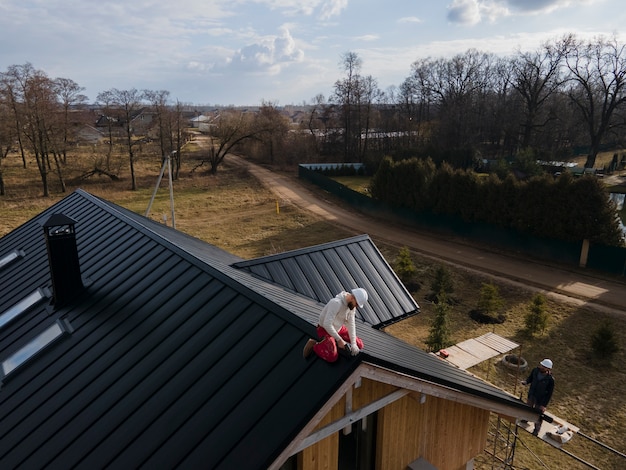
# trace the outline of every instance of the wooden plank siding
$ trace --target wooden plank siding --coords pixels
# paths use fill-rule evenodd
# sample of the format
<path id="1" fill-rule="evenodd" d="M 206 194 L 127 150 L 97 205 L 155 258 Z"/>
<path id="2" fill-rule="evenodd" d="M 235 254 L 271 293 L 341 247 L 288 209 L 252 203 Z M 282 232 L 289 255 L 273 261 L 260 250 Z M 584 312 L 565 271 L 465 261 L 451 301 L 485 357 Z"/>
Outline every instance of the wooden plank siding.
<path id="1" fill-rule="evenodd" d="M 414 392 L 386 406 L 378 412 L 376 443 L 376 469 L 404 470 L 411 463 L 422 456 L 439 469 L 465 470 L 467 462 L 482 452 L 486 443 L 490 412 L 476 407 L 445 399 L 424 395 Z M 325 439 L 303 450 L 298 457 L 298 470 L 334 470 L 338 468 L 338 431 Z M 398 388 L 391 385 L 363 378 L 352 390 L 352 412 L 390 394 Z M 346 415 L 346 396 L 333 405 L 331 410 L 315 429 L 317 431 Z"/>
<path id="2" fill-rule="evenodd" d="M 340 439 L 337 432 L 315 444 L 305 449 L 298 455 L 298 468 L 305 470 L 338 470 L 339 448 L 338 443 Z M 345 413 L 345 396 L 337 402 L 326 416 L 318 425 L 315 430 L 316 431 L 337 420 L 342 418 Z"/>
<path id="3" fill-rule="evenodd" d="M 478 408 L 447 400 L 428 396 L 422 405 L 419 394 L 412 394 L 386 407 L 379 412 L 378 427 L 377 468 L 394 469 L 404 469 L 417 458 L 423 457 L 438 469 L 464 470 L 468 461 L 483 451 L 486 442 L 488 426 L 489 412 Z"/>

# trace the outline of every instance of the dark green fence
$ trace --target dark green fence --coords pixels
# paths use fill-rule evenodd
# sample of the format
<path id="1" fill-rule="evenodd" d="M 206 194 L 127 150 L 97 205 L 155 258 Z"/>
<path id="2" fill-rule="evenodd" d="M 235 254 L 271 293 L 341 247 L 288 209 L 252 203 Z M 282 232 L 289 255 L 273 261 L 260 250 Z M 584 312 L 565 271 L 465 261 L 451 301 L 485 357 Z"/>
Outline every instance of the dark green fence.
<path id="1" fill-rule="evenodd" d="M 407 209 L 393 207 L 351 189 L 315 171 L 315 165 L 299 165 L 299 177 L 311 182 L 345 201 L 363 213 L 379 218 L 421 229 L 469 239 L 489 247 L 516 253 L 521 256 L 551 261 L 578 267 L 580 260 L 582 242 L 573 243 L 535 237 L 483 223 L 466 223 L 458 217 L 424 213 L 416 213 Z M 603 272 L 625 276 L 626 258 L 626 248 L 593 245 L 589 248 L 587 267 Z"/>
<path id="2" fill-rule="evenodd" d="M 601 271 L 622 276 L 626 276 L 626 248 L 597 245 L 592 245 L 589 249 L 587 267 Z"/>

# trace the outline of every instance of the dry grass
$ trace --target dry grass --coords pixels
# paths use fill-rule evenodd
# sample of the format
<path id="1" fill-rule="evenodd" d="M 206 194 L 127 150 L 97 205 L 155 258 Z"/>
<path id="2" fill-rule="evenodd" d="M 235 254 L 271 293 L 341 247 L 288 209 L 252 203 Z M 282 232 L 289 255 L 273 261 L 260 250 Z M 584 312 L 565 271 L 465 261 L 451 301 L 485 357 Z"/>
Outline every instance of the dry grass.
<path id="1" fill-rule="evenodd" d="M 493 281 L 459 269 L 451 269 L 458 303 L 449 313 L 453 343 L 492 331 L 522 344 L 522 354 L 532 365 L 547 356 L 555 361 L 556 392 L 549 411 L 579 427 L 581 431 L 622 452 L 626 451 L 623 437 L 626 433 L 626 375 L 623 369 L 626 359 L 623 348 L 611 362 L 592 358 L 589 343 L 592 332 L 605 318 L 611 320 L 622 346 L 626 347 L 626 317 L 612 317 L 589 310 L 548 301 L 550 320 L 548 329 L 542 336 L 530 337 L 524 333 L 524 316 L 534 293 L 503 283 L 496 283 L 505 302 L 506 322 L 495 326 L 477 324 L 467 314 L 476 304 L 482 282 Z M 246 259 L 330 241 L 354 235 L 290 206 L 277 207 L 273 195 L 241 169 L 225 163 L 216 176 L 209 176 L 203 167 L 192 173 L 198 157 L 188 150 L 180 177 L 174 184 L 177 228 Z M 4 235 L 62 198 L 55 183 L 51 182 L 52 197 L 42 198 L 36 167 L 32 161 L 25 171 L 17 155 L 12 155 L 2 164 L 8 195 L 0 198 L 0 236 Z M 131 192 L 127 164 L 122 157 L 118 162 L 122 181 L 112 182 L 100 177 L 81 182 L 77 177 L 92 165 L 89 157 L 84 157 L 84 165 L 67 169 L 68 195 L 76 186 L 139 213 L 145 213 L 160 169 L 160 159 L 146 158 L 137 161 L 139 190 Z M 423 349 L 435 308 L 425 299 L 438 264 L 413 254 L 421 288 L 413 293 L 422 310 L 419 315 L 388 327 L 386 331 Z M 519 444 L 515 457 L 516 468 L 542 468 L 534 454 L 550 468 L 574 469 L 586 467 L 531 437 L 522 434 L 523 442 L 530 450 Z M 565 448 L 604 469 L 626 468 L 626 462 L 580 437 L 575 437 Z M 518 377 L 494 361 L 488 361 L 469 371 L 518 396 L 522 391 L 517 384 Z M 163 180 L 149 216 L 160 221 L 165 214 L 171 220 L 167 179 Z M 398 249 L 375 240 L 388 261 L 393 265 Z M 489 459 L 477 459 L 476 468 L 491 468 Z"/>
<path id="2" fill-rule="evenodd" d="M 251 258 L 326 242 L 353 235 L 290 206 L 280 207 L 272 193 L 248 175 L 246 171 L 225 161 L 215 176 L 208 175 L 206 166 L 193 170 L 198 165 L 201 155 L 195 153 L 189 149 L 178 179 L 173 183 L 176 228 L 184 232 L 220 247 L 243 258 Z M 144 214 L 152 197 L 161 167 L 159 158 L 143 158 L 135 162 L 138 190 L 131 191 L 129 170 L 124 165 L 125 161 L 122 157 L 116 162 L 121 180 L 114 182 L 101 176 L 83 180 L 79 177 L 90 169 L 91 160 L 86 156 L 83 165 L 75 165 L 66 170 L 67 193 L 60 193 L 58 183 L 50 178 L 51 196 L 43 199 L 38 172 L 34 161 L 28 163 L 27 169 L 23 169 L 19 155 L 12 155 L 2 163 L 7 195 L 0 198 L 0 236 L 4 235 L 49 207 L 78 187 L 95 195 L 120 205 L 137 213 Z M 172 222 L 167 171 L 161 182 L 149 215 L 153 220 Z"/>

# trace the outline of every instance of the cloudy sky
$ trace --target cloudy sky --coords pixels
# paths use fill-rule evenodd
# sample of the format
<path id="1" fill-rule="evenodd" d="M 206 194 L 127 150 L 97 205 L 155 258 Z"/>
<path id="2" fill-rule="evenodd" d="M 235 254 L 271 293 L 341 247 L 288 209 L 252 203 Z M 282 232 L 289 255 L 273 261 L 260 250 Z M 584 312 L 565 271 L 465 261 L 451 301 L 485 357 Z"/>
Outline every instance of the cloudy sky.
<path id="1" fill-rule="evenodd" d="M 573 32 L 581 37 L 616 34 L 625 42 L 626 11 L 621 0 L 133 0 L 0 0 L 0 70 L 29 62 L 52 78 L 61 77 L 72 79 L 85 89 L 84 93 L 94 102 L 98 93 L 109 89 L 168 90 L 172 99 L 192 104 L 255 105 L 267 100 L 279 105 L 310 103 L 315 95 L 330 96 L 335 81 L 343 76 L 340 65 L 342 54 L 355 51 L 362 60 L 362 74 L 374 76 L 382 90 L 400 85 L 409 74 L 411 65 L 417 59 L 428 57 L 449 57 L 472 48 L 503 55 L 512 54 L 516 49 L 533 50 L 542 42 Z"/>

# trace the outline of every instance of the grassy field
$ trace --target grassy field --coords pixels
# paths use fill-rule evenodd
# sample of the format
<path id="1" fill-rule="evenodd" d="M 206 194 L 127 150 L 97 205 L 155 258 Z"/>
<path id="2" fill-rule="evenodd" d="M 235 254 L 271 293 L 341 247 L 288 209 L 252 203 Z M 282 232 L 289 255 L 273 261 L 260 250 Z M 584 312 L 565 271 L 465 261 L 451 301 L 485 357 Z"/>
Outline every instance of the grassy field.
<path id="1" fill-rule="evenodd" d="M 496 283 L 505 304 L 506 322 L 496 325 L 481 325 L 471 320 L 467 313 L 477 305 L 481 284 L 492 280 L 461 269 L 449 268 L 454 281 L 456 304 L 450 310 L 449 321 L 453 343 L 491 332 L 507 337 L 521 345 L 521 353 L 532 366 L 545 357 L 553 358 L 557 388 L 549 411 L 581 428 L 581 432 L 625 453 L 626 417 L 626 374 L 622 366 L 626 361 L 626 315 L 611 316 L 583 308 L 576 308 L 548 300 L 549 326 L 543 334 L 532 337 L 524 333 L 524 318 L 534 293 L 505 283 Z M 187 151 L 180 177 L 174 184 L 176 228 L 245 258 L 251 258 L 317 244 L 355 235 L 279 201 L 244 170 L 226 163 L 214 177 L 203 171 L 192 171 L 199 157 L 191 146 Z M 63 197 L 53 181 L 51 185 L 52 196 L 43 199 L 34 161 L 24 170 L 16 154 L 4 161 L 2 168 L 8 195 L 0 198 L 0 236 L 9 232 Z M 142 159 L 137 162 L 139 191 L 130 191 L 130 180 L 127 170 L 120 171 L 121 181 L 111 182 L 101 177 L 84 180 L 78 178 L 90 165 L 75 165 L 67 171 L 68 195 L 76 186 L 143 215 L 148 205 L 160 168 L 160 159 Z M 434 274 L 439 264 L 412 253 L 419 285 L 413 294 L 421 307 L 421 314 L 388 327 L 386 331 L 424 349 L 435 307 L 426 300 Z M 515 468 L 583 469 L 587 467 L 524 433 L 516 450 Z M 578 435 L 565 448 L 602 469 L 626 468 L 626 462 Z M 623 349 L 611 360 L 593 357 L 590 345 L 591 336 L 596 327 L 604 320 L 610 321 Z M 487 361 L 469 371 L 518 396 L 522 393 L 516 375 L 495 361 Z M 167 177 L 163 179 L 151 211 L 150 218 L 171 222 Z M 394 264 L 399 248 L 374 240 L 389 262 Z M 475 468 L 492 468 L 488 458 L 478 460 Z M 120 168 L 125 168 L 121 158 Z"/>
<path id="2" fill-rule="evenodd" d="M 277 206 L 276 198 L 257 181 L 252 178 L 242 168 L 231 166 L 227 160 L 215 176 L 210 176 L 203 170 L 192 171 L 197 162 L 192 144 L 187 150 L 189 158 L 183 165 L 179 179 L 173 183 L 176 228 L 245 258 L 251 258 L 342 238 L 350 234 L 290 206 Z M 76 165 L 66 172 L 67 188 L 66 193 L 60 193 L 55 181 L 51 179 L 51 196 L 42 198 L 41 184 L 35 162 L 29 162 L 28 168 L 23 170 L 20 157 L 15 155 L 2 162 L 7 195 L 0 198 L 0 236 L 4 235 L 55 203 L 75 189 L 79 188 L 141 214 L 145 213 L 155 188 L 161 165 L 159 159 L 142 159 L 136 162 L 138 190 L 131 191 L 129 170 L 125 169 L 120 172 L 120 181 L 113 182 L 104 177 L 94 177 L 84 181 L 78 177 L 90 168 Z M 152 219 L 172 224 L 167 172 L 161 182 L 149 215 Z"/>

